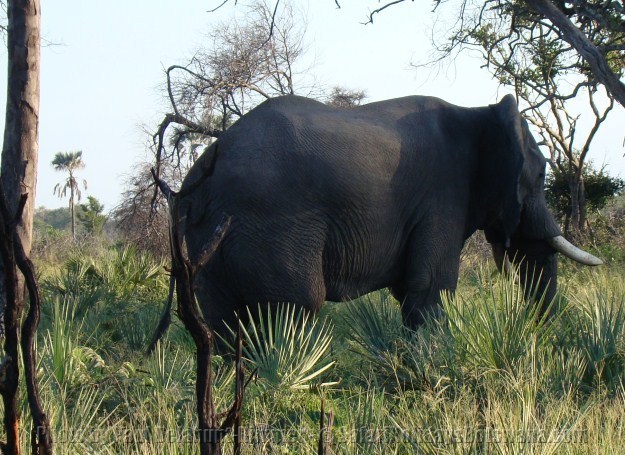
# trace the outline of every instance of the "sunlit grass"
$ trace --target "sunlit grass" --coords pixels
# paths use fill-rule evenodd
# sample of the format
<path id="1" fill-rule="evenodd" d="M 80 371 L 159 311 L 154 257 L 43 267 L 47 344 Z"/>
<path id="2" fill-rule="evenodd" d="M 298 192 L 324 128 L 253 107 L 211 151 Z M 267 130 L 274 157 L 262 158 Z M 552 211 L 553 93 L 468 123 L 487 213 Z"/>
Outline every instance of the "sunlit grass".
<path id="1" fill-rule="evenodd" d="M 317 446 L 322 395 L 327 419 L 332 412 L 333 424 L 329 434 L 330 453 L 534 454 L 621 453 L 625 432 L 621 413 L 625 403 L 625 320 L 623 271 L 606 267 L 581 272 L 568 264 L 560 278 L 561 299 L 545 319 L 523 299 L 519 285 L 485 265 L 466 272 L 455 297 L 443 296 L 443 316 L 412 332 L 402 327 L 400 305 L 386 292 L 375 293 L 352 302 L 332 305 L 323 318 L 315 318 L 285 304 L 274 314 L 261 307 L 255 324 L 244 326 L 246 372 L 259 368 L 259 378 L 249 384 L 243 407 L 243 426 L 253 437 L 243 445 L 243 453 L 315 453 Z M 178 323 L 151 357 L 144 357 L 141 344 L 152 333 L 168 283 L 159 262 L 131 257 L 135 252 L 118 251 L 87 258 L 70 258 L 61 270 L 47 269 L 44 279 L 44 318 L 37 343 L 42 400 L 57 439 L 55 454 L 97 453 L 198 454 L 193 432 L 196 425 L 194 346 Z M 229 407 L 234 389 L 234 360 L 215 356 L 213 363 L 216 409 L 221 413 Z M 28 410 L 23 397 L 23 421 L 28 427 Z M 225 452 L 231 451 L 232 438 L 226 438 Z M 27 452 L 29 439 L 25 430 L 23 446 Z M 330 387 L 317 387 L 327 381 L 338 382 Z"/>

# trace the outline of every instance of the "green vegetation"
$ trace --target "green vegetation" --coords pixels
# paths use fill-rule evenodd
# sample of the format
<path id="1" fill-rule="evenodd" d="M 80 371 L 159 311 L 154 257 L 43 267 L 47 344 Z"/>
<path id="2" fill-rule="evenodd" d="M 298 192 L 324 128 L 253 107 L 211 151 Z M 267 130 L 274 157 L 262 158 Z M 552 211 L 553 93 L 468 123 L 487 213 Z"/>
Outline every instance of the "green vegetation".
<path id="1" fill-rule="evenodd" d="M 71 217 L 69 209 L 67 208 L 48 209 L 44 207 L 40 207 L 35 210 L 34 225 L 34 229 L 39 233 L 52 229 L 69 231 L 71 224 Z"/>
<path id="2" fill-rule="evenodd" d="M 592 163 L 587 163 L 584 167 L 582 174 L 585 202 L 586 205 L 585 210 L 592 212 L 598 211 L 602 209 L 613 200 L 615 196 L 621 192 L 625 187 L 625 181 L 621 178 L 610 176 L 603 167 L 598 169 L 594 168 Z M 567 179 L 567 174 L 556 168 L 551 171 L 546 177 L 545 184 L 545 190 L 547 201 L 554 211 L 559 219 L 563 221 L 565 225 L 569 225 L 571 209 L 570 179 Z"/>
<path id="3" fill-rule="evenodd" d="M 54 194 L 58 194 L 59 198 L 64 198 L 69 190 L 69 208 L 71 216 L 71 229 L 72 239 L 75 239 L 75 203 L 80 201 L 81 197 L 80 186 L 77 178 L 75 174 L 77 170 L 84 168 L 85 164 L 82 160 L 82 151 L 77 151 L 73 152 L 60 152 L 56 153 L 51 164 L 57 172 L 67 172 L 68 177 L 54 187 Z M 86 190 L 87 184 L 83 178 L 83 186 Z"/>
<path id="4" fill-rule="evenodd" d="M 329 353 L 332 342 L 332 331 L 331 327 L 292 305 L 279 305 L 273 316 L 270 308 L 262 309 L 259 304 L 257 319 L 253 316 L 251 310 L 247 310 L 251 324 L 240 323 L 241 334 L 243 342 L 243 353 L 250 370 L 255 370 L 261 382 L 269 388 L 277 389 L 281 388 L 300 389 L 309 388 L 313 380 L 321 375 L 333 365 Z M 233 337 L 235 332 L 230 328 Z M 329 384 L 319 384 L 324 386 Z"/>
<path id="5" fill-rule="evenodd" d="M 34 213 L 34 229 L 36 256 L 40 256 L 43 251 L 52 247 L 63 239 L 69 242 L 71 234 L 71 213 L 69 208 L 48 209 L 44 207 L 38 207 Z M 108 217 L 103 214 L 104 206 L 94 196 L 87 196 L 87 204 L 79 204 L 77 212 L 78 222 L 75 227 L 76 238 L 79 242 L 92 244 L 98 240 L 104 233 Z"/>
<path id="6" fill-rule="evenodd" d="M 595 219 L 595 239 L 600 239 L 607 266 L 590 270 L 562 261 L 561 295 L 550 307 L 550 318 L 542 318 L 523 301 L 522 293 L 513 280 L 502 278 L 481 255 L 480 239 L 472 239 L 465 254 L 459 289 L 454 299 L 444 296 L 444 316 L 413 332 L 402 327 L 399 305 L 383 290 L 348 303 L 328 303 L 314 319 L 285 304 L 271 317 L 262 308 L 255 323 L 243 325 L 245 369 L 259 375 L 248 387 L 243 406 L 243 453 L 316 453 L 322 398 L 327 421 L 331 412 L 332 427 L 325 435 L 331 453 L 454 453 L 554 454 L 619 453 L 625 430 L 621 423 L 625 396 L 625 286 L 623 282 L 623 237 L 617 224 L 606 232 Z M 144 355 L 167 295 L 168 279 L 165 264 L 134 248 L 86 238 L 70 245 L 45 233 L 36 239 L 48 241 L 34 246 L 44 303 L 38 346 L 41 394 L 54 433 L 56 454 L 102 453 L 197 454 L 193 430 L 196 426 L 194 344 L 177 319 L 152 357 Z M 214 356 L 214 384 L 217 412 L 227 410 L 235 387 L 235 371 L 231 356 Z M 29 410 L 23 397 L 22 412 L 26 418 Z M 229 452 L 232 438 L 227 438 L 225 453 Z M 22 432 L 26 449 L 29 431 Z"/>
<path id="7" fill-rule="evenodd" d="M 84 227 L 88 235 L 102 235 L 107 218 L 103 213 L 104 211 L 104 205 L 101 203 L 93 196 L 88 196 L 87 199 L 88 200 L 87 204 L 81 204 L 77 216 L 79 220 Z"/>

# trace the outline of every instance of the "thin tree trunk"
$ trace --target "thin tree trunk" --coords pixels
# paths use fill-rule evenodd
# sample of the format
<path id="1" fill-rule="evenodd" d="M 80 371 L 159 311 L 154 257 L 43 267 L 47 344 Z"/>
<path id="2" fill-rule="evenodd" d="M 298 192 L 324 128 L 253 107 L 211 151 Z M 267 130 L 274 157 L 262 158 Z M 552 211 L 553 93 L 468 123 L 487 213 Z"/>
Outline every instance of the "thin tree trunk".
<path id="1" fill-rule="evenodd" d="M 579 232 L 579 212 L 580 214 L 579 205 L 579 182 L 574 174 L 569 177 L 570 208 L 570 225 L 569 223 L 570 233 L 571 237 L 576 238 Z"/>
<path id="2" fill-rule="evenodd" d="M 577 237 L 586 231 L 586 205 L 585 188 L 582 170 L 578 168 L 572 171 L 568 178 L 570 203 L 565 232 L 568 235 L 573 238 Z"/>
<path id="3" fill-rule="evenodd" d="M 570 238 L 570 229 L 571 213 L 571 209 L 569 205 L 565 214 L 564 231 L 564 233 L 565 237 Z"/>
<path id="4" fill-rule="evenodd" d="M 20 454 L 20 443 L 19 439 L 20 429 L 19 402 L 18 398 L 19 382 L 19 322 L 23 305 L 23 288 L 20 293 L 17 269 L 15 265 L 14 245 L 13 238 L 8 228 L 14 220 L 15 214 L 9 213 L 6 201 L 0 201 L 0 224 L 0 235 L 2 236 L 0 248 L 0 255 L 2 256 L 3 268 L 2 278 L 4 291 L 3 296 L 6 300 L 4 311 L 5 342 L 4 346 L 5 356 L 0 365 L 1 378 L 0 387 L 4 408 L 4 424 L 7 442 L 3 444 L 3 453 L 13 455 Z M 3 185 L 0 185 L 0 197 L 4 196 Z"/>
<path id="5" fill-rule="evenodd" d="M 579 232 L 587 232 L 587 212 L 586 205 L 585 184 L 584 180 L 583 175 L 579 175 L 579 185 L 578 187 L 579 191 L 578 195 L 579 207 Z"/>
<path id="6" fill-rule="evenodd" d="M 74 192 L 73 188 L 74 187 L 70 188 L 70 200 L 69 204 L 71 220 L 71 234 L 72 240 L 75 240 L 75 223 L 74 202 Z"/>

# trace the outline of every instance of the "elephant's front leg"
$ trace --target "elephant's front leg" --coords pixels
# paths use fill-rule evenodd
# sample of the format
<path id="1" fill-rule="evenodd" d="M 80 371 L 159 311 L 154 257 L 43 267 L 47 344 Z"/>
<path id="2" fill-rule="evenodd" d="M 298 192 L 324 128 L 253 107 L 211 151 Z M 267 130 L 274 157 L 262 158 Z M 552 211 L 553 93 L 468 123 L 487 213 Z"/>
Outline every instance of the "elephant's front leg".
<path id="1" fill-rule="evenodd" d="M 445 241 L 434 242 L 439 248 L 422 245 L 417 250 L 413 250 L 407 268 L 404 282 L 399 286 L 392 289 L 394 296 L 400 301 L 404 324 L 413 329 L 424 323 L 427 317 L 441 315 L 441 292 L 445 291 L 454 294 L 457 284 L 462 240 L 454 241 Z"/>

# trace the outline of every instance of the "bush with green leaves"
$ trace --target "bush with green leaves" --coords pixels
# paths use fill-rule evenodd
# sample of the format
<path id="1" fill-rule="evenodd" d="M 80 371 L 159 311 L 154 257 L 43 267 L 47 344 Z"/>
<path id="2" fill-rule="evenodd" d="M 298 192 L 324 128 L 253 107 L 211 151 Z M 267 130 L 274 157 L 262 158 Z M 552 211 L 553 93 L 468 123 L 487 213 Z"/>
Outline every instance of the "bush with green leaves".
<path id="1" fill-rule="evenodd" d="M 42 280 L 43 299 L 50 300 L 59 297 L 66 300 L 70 306 L 72 317 L 81 318 L 85 328 L 91 332 L 98 332 L 98 338 L 102 346 L 106 346 L 110 352 L 115 351 L 120 342 L 129 349 L 138 351 L 145 349 L 158 322 L 163 303 L 167 296 L 168 279 L 164 270 L 164 263 L 153 259 L 148 254 L 139 252 L 134 248 L 126 246 L 122 248 L 113 247 L 103 248 L 93 256 L 82 256 L 77 254 L 69 258 L 62 267 L 44 276 Z M 44 306 L 44 317 L 49 308 Z"/>
<path id="2" fill-rule="evenodd" d="M 599 210 L 603 208 L 617 195 L 625 188 L 625 181 L 618 177 L 609 176 L 604 167 L 597 169 L 592 166 L 592 163 L 587 163 L 583 171 L 583 178 L 586 208 L 588 212 Z M 547 175 L 545 181 L 545 193 L 548 204 L 553 208 L 557 216 L 562 218 L 568 213 L 571 202 L 569 185 L 566 174 L 559 169 L 553 169 Z"/>
<path id="3" fill-rule="evenodd" d="M 104 209 L 104 205 L 98 201 L 98 199 L 92 196 L 88 196 L 88 202 L 85 204 L 80 204 L 77 216 L 80 222 L 88 235 L 97 236 L 103 234 L 104 226 L 107 220 L 107 216 L 103 215 Z"/>

